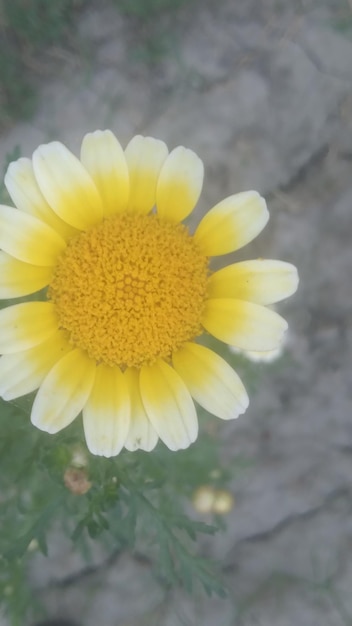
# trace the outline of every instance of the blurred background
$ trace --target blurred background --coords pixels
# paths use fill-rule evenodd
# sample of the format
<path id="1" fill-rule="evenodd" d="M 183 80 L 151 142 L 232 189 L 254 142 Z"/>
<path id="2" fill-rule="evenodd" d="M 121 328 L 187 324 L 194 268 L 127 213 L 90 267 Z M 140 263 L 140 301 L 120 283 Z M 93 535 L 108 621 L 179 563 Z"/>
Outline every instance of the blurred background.
<path id="1" fill-rule="evenodd" d="M 0 167 L 21 155 L 30 157 L 38 144 L 59 138 L 77 153 L 84 132 L 111 127 L 124 146 L 138 132 L 164 139 L 171 149 L 180 143 L 195 150 L 205 162 L 206 172 L 203 194 L 195 216 L 196 222 L 209 207 L 229 194 L 257 188 L 267 198 L 271 219 L 264 232 L 237 258 L 277 258 L 297 264 L 301 278 L 298 294 L 278 308 L 290 325 L 286 351 L 276 362 L 256 364 L 247 380 L 251 401 L 247 414 L 234 423 L 215 423 L 213 435 L 220 440 L 222 460 L 236 456 L 243 461 L 243 470 L 235 473 L 228 490 L 232 499 L 222 520 L 227 528 L 216 536 L 199 542 L 199 553 L 218 560 L 229 591 L 227 599 L 210 598 L 163 586 L 150 572 L 149 560 L 128 553 L 97 556 L 87 567 L 58 536 L 50 547 L 48 559 L 34 553 L 27 575 L 33 595 L 62 626 L 71 620 L 79 626 L 214 626 L 340 626 L 352 624 L 352 376 L 349 346 L 351 338 L 352 202 L 352 0 L 0 0 Z M 205 508 L 195 503 L 195 513 L 206 522 L 210 518 Z"/>

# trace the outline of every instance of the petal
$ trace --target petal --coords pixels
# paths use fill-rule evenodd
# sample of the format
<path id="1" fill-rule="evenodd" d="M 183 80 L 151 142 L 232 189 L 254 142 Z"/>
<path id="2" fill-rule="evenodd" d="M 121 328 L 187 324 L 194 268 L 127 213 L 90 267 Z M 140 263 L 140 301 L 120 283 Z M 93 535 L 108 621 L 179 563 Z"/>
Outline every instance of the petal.
<path id="1" fill-rule="evenodd" d="M 125 155 L 129 171 L 130 183 L 130 196 L 128 206 L 129 211 L 143 214 L 147 214 L 154 206 L 156 202 L 156 190 L 157 182 L 160 170 L 168 154 L 168 148 L 164 142 L 150 137 L 144 137 L 137 135 L 130 141 L 125 150 Z"/>
<path id="2" fill-rule="evenodd" d="M 246 358 L 253 362 L 260 363 L 270 363 L 278 359 L 282 356 L 285 343 L 284 340 L 281 345 L 277 348 L 273 350 L 265 351 L 256 351 L 242 350 L 236 349 L 230 346 L 230 350 L 236 350 L 237 353 L 242 355 Z"/>
<path id="3" fill-rule="evenodd" d="M 96 369 L 96 375 L 91 393 L 83 409 L 83 422 L 87 446 L 92 454 L 108 457 L 116 456 L 121 450 L 125 442 L 130 422 L 130 402 L 128 390 L 124 375 L 118 367 L 111 367 L 101 364 Z"/>
<path id="4" fill-rule="evenodd" d="M 47 224 L 62 236 L 66 240 L 78 231 L 59 218 L 49 205 L 40 190 L 34 174 L 33 166 L 31 160 L 26 158 L 22 158 L 10 164 L 7 170 L 4 181 L 9 194 L 15 205 L 18 209 L 35 217 Z"/>
<path id="5" fill-rule="evenodd" d="M 99 192 L 103 202 L 103 210 L 104 216 L 110 216 L 121 212 L 126 208 L 129 195 L 129 176 L 128 169 L 123 149 L 115 136 L 110 130 L 102 131 L 99 130 L 92 133 L 86 134 L 83 140 L 81 148 L 81 161 L 93 180 Z"/>
<path id="6" fill-rule="evenodd" d="M 211 298 L 233 298 L 257 303 L 265 305 L 274 303 L 286 298 L 293 294 L 296 290 L 298 285 L 298 278 L 297 269 L 292 265 L 288 263 L 276 260 L 252 260 L 237 263 L 226 267 L 214 273 L 208 280 L 208 293 Z"/>
<path id="7" fill-rule="evenodd" d="M 20 260 L 34 265 L 45 266 L 53 266 L 56 262 L 58 255 L 65 249 L 66 244 L 63 238 L 49 226 L 37 218 L 16 209 L 2 205 L 0 205 L 0 248 L 9 254 Z"/>
<path id="8" fill-rule="evenodd" d="M 199 198 L 202 188 L 204 173 L 204 168 L 203 163 L 196 153 L 181 146 L 179 146 L 170 153 L 163 165 L 158 179 L 156 196 L 157 211 L 161 218 L 166 218 L 174 222 L 179 222 L 186 218 L 193 210 Z"/>
<path id="9" fill-rule="evenodd" d="M 187 448 L 197 438 L 198 430 L 197 416 L 192 399 L 184 383 L 175 370 L 159 358 L 155 364 L 141 368 L 140 375 L 140 388 L 143 405 L 152 424 L 159 436 L 171 451 Z"/>
<path id="10" fill-rule="evenodd" d="M 13 354 L 6 354 L 0 358 L 0 394 L 6 400 L 11 400 L 31 392 L 38 388 L 48 373 L 57 361 L 65 354 L 72 349 L 64 335 L 61 331 L 58 331 L 48 339 L 37 346 L 27 350 Z"/>
<path id="11" fill-rule="evenodd" d="M 48 302 L 26 302 L 10 306 L 0 311 L 0 354 L 10 354 L 23 351 L 42 343 L 58 330 L 58 322 L 53 303 Z"/>
<path id="12" fill-rule="evenodd" d="M 36 178 L 42 193 L 51 207 L 60 218 L 75 228 L 84 230 L 94 225 L 102 219 L 102 203 L 97 189 L 82 163 L 60 142 L 53 142 L 46 145 L 39 146 L 33 155 L 33 165 Z"/>
<path id="13" fill-rule="evenodd" d="M 206 302 L 204 316 L 202 323 L 206 330 L 220 340 L 245 350 L 254 350 L 261 351 L 272 350 L 279 347 L 283 338 L 283 334 L 287 328 L 287 322 L 275 312 L 262 306 L 248 302 L 232 299 L 211 299 Z"/>
<path id="14" fill-rule="evenodd" d="M 125 373 L 125 377 L 128 384 L 131 403 L 131 419 L 128 433 L 125 445 L 126 449 L 130 451 L 141 449 L 149 452 L 154 448 L 158 440 L 158 436 L 149 419 L 144 408 L 141 397 L 139 387 L 139 372 L 134 368 L 128 368 Z"/>
<path id="15" fill-rule="evenodd" d="M 240 249 L 255 238 L 265 226 L 269 218 L 265 200 L 256 191 L 249 191 L 230 196 L 211 209 L 200 222 L 194 236 L 206 256 L 222 255 Z"/>
<path id="16" fill-rule="evenodd" d="M 74 349 L 64 356 L 52 368 L 40 387 L 33 404 L 31 417 L 32 423 L 40 429 L 52 434 L 61 430 L 71 423 L 83 408 L 87 401 L 93 386 L 96 368 L 95 362 L 87 357 L 85 353 L 78 349 Z"/>
<path id="17" fill-rule="evenodd" d="M 6 299 L 24 296 L 37 291 L 49 284 L 53 272 L 51 267 L 42 267 L 29 264 L 18 260 L 4 252 L 0 252 L 0 299 Z"/>
<path id="18" fill-rule="evenodd" d="M 184 381 L 194 399 L 209 412 L 224 420 L 236 418 L 248 408 L 249 400 L 244 386 L 239 377 L 226 361 L 212 351 L 205 347 L 194 343 L 186 343 L 183 348 L 173 355 L 173 364 L 176 371 Z"/>

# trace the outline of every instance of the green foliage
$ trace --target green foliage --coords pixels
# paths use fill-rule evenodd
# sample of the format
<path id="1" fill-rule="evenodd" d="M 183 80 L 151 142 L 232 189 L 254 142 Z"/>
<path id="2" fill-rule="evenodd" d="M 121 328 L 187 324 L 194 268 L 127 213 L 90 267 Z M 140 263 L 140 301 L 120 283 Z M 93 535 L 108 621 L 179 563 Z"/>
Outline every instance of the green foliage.
<path id="1" fill-rule="evenodd" d="M 29 117 L 33 111 L 35 99 L 35 94 L 22 59 L 15 49 L 15 44 L 5 36 L 0 41 L 0 123 L 5 124 L 12 119 Z"/>
<path id="2" fill-rule="evenodd" d="M 114 0 L 114 3 L 119 10 L 127 15 L 139 18 L 144 20 L 153 18 L 163 12 L 177 9 L 186 3 L 188 0 Z"/>
<path id="3" fill-rule="evenodd" d="M 352 34 L 352 16 L 350 13 L 349 15 L 332 20 L 331 24 L 334 30 L 338 31 L 339 32 L 343 35 L 349 38 L 351 38 Z"/>
<path id="4" fill-rule="evenodd" d="M 331 28 L 347 38 L 351 40 L 352 34 L 352 13 L 350 0 L 334 0 L 329 8 L 328 15 L 323 21 L 323 25 L 330 30 Z"/>
<path id="5" fill-rule="evenodd" d="M 78 4 L 77 0 L 56 0 L 52 2 L 47 0 L 0 0 L 0 26 L 1 30 L 0 53 L 0 125 L 5 125 L 14 119 L 28 117 L 33 113 L 36 99 L 33 81 L 33 60 L 49 45 L 57 44 L 63 41 L 73 23 L 74 13 Z"/>
<path id="6" fill-rule="evenodd" d="M 0 597 L 14 625 L 21 624 L 25 614 L 32 608 L 33 598 L 29 592 L 24 574 L 33 543 L 46 556 L 54 527 L 67 534 L 76 550 L 85 545 L 88 538 L 110 547 L 111 552 L 128 549 L 144 556 L 161 585 L 166 586 L 179 585 L 191 592 L 198 584 L 209 594 L 225 595 L 225 591 L 214 564 L 198 555 L 196 541 L 200 534 L 214 534 L 219 526 L 204 523 L 185 514 L 185 502 L 197 487 L 211 481 L 211 474 L 216 472 L 218 483 L 224 486 L 229 477 L 228 468 L 223 467 L 218 454 L 218 441 L 209 435 L 203 434 L 192 448 L 173 454 L 161 444 L 151 453 L 125 451 L 115 458 L 106 459 L 90 455 L 85 448 L 82 425 L 79 418 L 68 428 L 53 437 L 32 427 L 28 416 L 32 398 L 28 397 L 12 403 L 0 402 L 0 429 L 2 434 L 0 448 L 0 528 Z M 64 484 L 67 471 L 74 469 L 71 463 L 78 446 L 86 454 L 87 466 L 78 470 L 86 475 L 89 487 L 87 492 L 77 495 Z"/>
<path id="7" fill-rule="evenodd" d="M 0 0 L 0 126 L 6 126 L 16 119 L 29 117 L 34 113 L 36 102 L 36 89 L 35 84 L 38 65 L 42 75 L 46 67 L 45 52 L 49 46 L 67 44 L 68 36 L 73 30 L 77 21 L 78 9 L 87 4 L 89 0 Z M 172 16 L 174 12 L 192 0 L 110 0 L 119 11 L 135 21 L 136 41 L 131 48 L 131 56 L 138 61 L 154 64 L 174 49 L 175 44 L 171 25 L 165 23 L 164 18 Z"/>
<path id="8" fill-rule="evenodd" d="M 48 0 L 3 0 L 3 15 L 6 23 L 20 42 L 22 46 L 28 45 L 38 49 L 45 45 L 59 41 L 65 33 L 67 26 L 72 21 L 72 14 L 75 4 L 74 0 L 57 0 L 54 2 L 48 2 Z"/>
<path id="9" fill-rule="evenodd" d="M 131 52 L 131 56 L 134 61 L 143 63 L 153 67 L 178 48 L 173 35 L 169 32 L 160 32 L 155 24 L 142 33 L 138 43 L 135 46 Z"/>
<path id="10" fill-rule="evenodd" d="M 131 58 L 136 61 L 152 66 L 156 65 L 164 58 L 177 51 L 177 43 L 175 35 L 174 20 L 176 12 L 183 6 L 189 4 L 195 0 L 112 0 L 117 9 L 132 20 L 135 40 L 131 48 Z"/>

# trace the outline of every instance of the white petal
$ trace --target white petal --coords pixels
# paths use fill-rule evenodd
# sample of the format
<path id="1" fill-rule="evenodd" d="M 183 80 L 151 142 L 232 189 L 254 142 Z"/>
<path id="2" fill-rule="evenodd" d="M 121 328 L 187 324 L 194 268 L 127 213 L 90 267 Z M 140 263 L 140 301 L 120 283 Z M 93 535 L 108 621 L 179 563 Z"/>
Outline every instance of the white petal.
<path id="1" fill-rule="evenodd" d="M 149 452 L 154 448 L 158 440 L 158 436 L 149 419 L 144 408 L 140 394 L 139 385 L 139 372 L 133 368 L 127 368 L 125 375 L 128 384 L 131 403 L 131 416 L 130 425 L 127 438 L 125 444 L 126 449 L 133 451 L 141 449 Z"/>
<path id="2" fill-rule="evenodd" d="M 249 402 L 248 396 L 242 382 L 236 373 L 226 361 L 209 349 L 194 343 L 188 343 L 173 355 L 173 364 L 175 369 L 184 381 L 194 399 L 209 412 L 225 420 L 236 418 L 247 409 Z"/>
<path id="3" fill-rule="evenodd" d="M 273 350 L 280 346 L 288 326 L 287 322 L 277 313 L 262 306 L 248 302 L 227 298 L 229 299 L 211 299 L 207 301 L 202 323 L 206 330 L 225 343 L 246 350 L 253 350 L 262 351 Z"/>
<path id="4" fill-rule="evenodd" d="M 123 149 L 114 134 L 110 130 L 90 132 L 84 137 L 81 148 L 81 161 L 93 180 L 101 196 L 103 203 L 103 210 L 104 216 L 110 216 L 121 212 L 126 209 L 129 195 L 129 176 L 128 169 Z"/>
<path id="5" fill-rule="evenodd" d="M 121 450 L 124 445 L 130 424 L 130 402 L 128 390 L 124 375 L 118 367 L 110 367 L 102 364 L 97 367 L 94 384 L 90 395 L 83 409 L 83 423 L 87 445 L 92 454 L 108 457 L 116 456 Z"/>
<path id="6" fill-rule="evenodd" d="M 0 359 L 0 395 L 6 400 L 11 400 L 29 393 L 38 388 L 54 365 L 63 356 L 72 349 L 61 331 L 57 331 L 54 335 L 42 343 L 25 351 L 12 354 L 5 354 Z"/>
<path id="7" fill-rule="evenodd" d="M 254 239 L 264 228 L 269 218 L 265 200 L 256 191 L 249 191 L 230 196 L 222 201 L 210 210 L 202 219 L 194 235 L 195 239 L 205 255 L 210 256 L 221 255 L 238 250 Z"/>
<path id="8" fill-rule="evenodd" d="M 213 274 L 208 281 L 208 292 L 210 298 L 233 298 L 265 305 L 272 304 L 288 297 L 296 291 L 298 284 L 298 278 L 297 269 L 292 265 L 288 263 L 276 260 L 260 260 L 243 261 L 223 268 Z"/>
<path id="9" fill-rule="evenodd" d="M 54 266 L 60 253 L 66 248 L 66 244 L 63 238 L 49 226 L 37 218 L 16 209 L 2 205 L 0 205 L 0 248 L 7 253 L 21 261 L 35 265 L 42 266 Z"/>
<path id="10" fill-rule="evenodd" d="M 33 165 L 31 160 L 26 158 L 21 158 L 10 164 L 6 173 L 4 181 L 9 194 L 16 207 L 20 210 L 33 216 L 50 226 L 66 240 L 78 231 L 59 218 L 49 205 L 41 192 L 34 174 Z"/>
<path id="11" fill-rule="evenodd" d="M 179 222 L 186 218 L 193 210 L 199 199 L 202 188 L 204 173 L 204 167 L 202 162 L 195 152 L 180 146 L 171 152 L 165 161 L 160 172 L 157 185 L 156 197 L 157 211 L 161 218 L 165 218 L 174 222 Z"/>
<path id="12" fill-rule="evenodd" d="M 0 311 L 0 354 L 9 354 L 23 351 L 38 345 L 46 340 L 58 330 L 58 322 L 54 305 L 49 302 L 26 302 L 7 307 Z"/>
<path id="13" fill-rule="evenodd" d="M 0 299 L 9 299 L 24 296 L 36 292 L 49 284 L 52 276 L 53 269 L 50 267 L 32 265 L 21 261 L 4 252 L 0 252 Z"/>
<path id="14" fill-rule="evenodd" d="M 140 373 L 140 388 L 143 405 L 152 424 L 159 436 L 171 451 L 187 448 L 197 438 L 198 430 L 198 421 L 193 401 L 184 383 L 174 369 L 159 359 L 154 365 L 142 367 Z"/>
<path id="15" fill-rule="evenodd" d="M 36 179 L 42 193 L 51 207 L 60 218 L 75 228 L 85 230 L 99 222 L 103 218 L 102 202 L 97 189 L 87 171 L 79 160 L 60 142 L 53 142 L 46 145 L 39 146 L 33 155 L 33 165 Z"/>
<path id="16" fill-rule="evenodd" d="M 168 154 L 168 148 L 164 142 L 150 137 L 145 137 L 137 135 L 130 141 L 125 150 L 125 155 L 128 167 L 130 180 L 130 194 L 128 208 L 129 211 L 141 214 L 147 214 L 154 206 L 156 202 L 156 190 L 159 173 L 164 162 Z"/>
<path id="17" fill-rule="evenodd" d="M 84 407 L 89 397 L 94 381 L 96 367 L 95 362 L 90 359 L 80 349 L 74 349 L 67 354 L 59 361 L 54 366 L 44 380 L 35 398 L 32 410 L 31 419 L 33 424 L 40 429 L 49 433 L 53 434 L 61 430 L 70 424 Z"/>

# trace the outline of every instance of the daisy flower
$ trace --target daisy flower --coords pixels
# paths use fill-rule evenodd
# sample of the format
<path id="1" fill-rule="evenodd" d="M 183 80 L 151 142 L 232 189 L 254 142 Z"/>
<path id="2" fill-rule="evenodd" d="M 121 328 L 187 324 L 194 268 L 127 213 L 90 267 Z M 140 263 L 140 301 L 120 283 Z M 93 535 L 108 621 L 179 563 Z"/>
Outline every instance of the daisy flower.
<path id="1" fill-rule="evenodd" d="M 10 305 L 0 311 L 0 395 L 7 401 L 37 390 L 31 413 L 32 424 L 51 434 L 67 427 L 82 411 L 84 432 L 88 448 L 94 454 L 111 457 L 123 449 L 152 451 L 159 438 L 172 450 L 184 449 L 197 439 L 198 423 L 194 401 L 222 420 L 233 419 L 246 410 L 249 398 L 239 377 L 224 359 L 197 341 L 205 333 L 243 350 L 268 351 L 278 347 L 288 323 L 267 306 L 292 294 L 297 288 L 297 271 L 292 265 L 278 261 L 256 260 L 232 264 L 212 273 L 209 258 L 238 250 L 259 234 L 269 220 L 265 201 L 254 190 L 233 195 L 220 202 L 205 215 L 193 233 L 181 222 L 192 213 L 200 195 L 203 181 L 203 163 L 193 151 L 180 146 L 169 152 L 164 142 L 150 137 L 135 136 L 124 150 L 111 131 L 97 131 L 84 136 L 79 160 L 59 141 L 39 146 L 31 159 L 23 158 L 10 164 L 4 182 L 16 208 L 0 205 L 0 298 L 13 299 L 40 292 L 35 300 Z"/>

